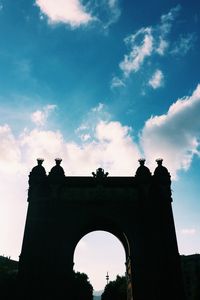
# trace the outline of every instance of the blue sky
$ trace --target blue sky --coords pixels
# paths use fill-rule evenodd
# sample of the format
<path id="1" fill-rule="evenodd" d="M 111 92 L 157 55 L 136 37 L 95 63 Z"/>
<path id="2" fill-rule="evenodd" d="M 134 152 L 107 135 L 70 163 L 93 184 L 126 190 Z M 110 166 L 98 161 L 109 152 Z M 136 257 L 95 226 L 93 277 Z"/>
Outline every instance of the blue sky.
<path id="1" fill-rule="evenodd" d="M 164 1 L 83 0 L 22 0 L 18 1 L 0 0 L 0 33 L 2 42 L 0 46 L 0 175 L 1 183 L 0 192 L 2 196 L 0 203 L 0 253 L 17 258 L 20 252 L 27 206 L 27 177 L 30 170 L 35 164 L 36 158 L 42 156 L 45 160 L 44 165 L 48 173 L 54 162 L 54 157 L 62 156 L 66 175 L 87 175 L 101 166 L 112 175 L 134 175 L 138 165 L 137 158 L 145 156 L 147 166 L 154 172 L 156 158 L 162 157 L 172 176 L 173 182 L 173 208 L 180 254 L 199 253 L 200 245 L 200 189 L 199 185 L 200 163 L 199 157 L 200 125 L 200 79 L 199 75 L 200 47 L 200 6 L 198 1 Z"/>

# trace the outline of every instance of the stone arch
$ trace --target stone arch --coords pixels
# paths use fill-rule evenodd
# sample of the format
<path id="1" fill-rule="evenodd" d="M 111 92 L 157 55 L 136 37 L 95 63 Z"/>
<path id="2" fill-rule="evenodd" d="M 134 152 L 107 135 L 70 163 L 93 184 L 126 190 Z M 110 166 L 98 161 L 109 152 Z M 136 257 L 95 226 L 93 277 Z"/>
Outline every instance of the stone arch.
<path id="1" fill-rule="evenodd" d="M 96 220 L 96 224 L 89 222 L 85 228 L 77 235 L 77 241 L 74 247 L 74 251 L 81 239 L 88 234 L 97 231 L 104 231 L 111 234 L 117 238 L 121 243 L 124 249 L 126 261 L 129 256 L 130 258 L 130 247 L 128 239 L 125 233 L 113 223 L 107 222 L 107 225 L 105 220 Z"/>
<path id="2" fill-rule="evenodd" d="M 74 250 L 79 240 L 88 232 L 101 229 L 113 233 L 124 245 L 126 256 L 126 266 L 129 282 L 128 300 L 167 300 L 173 298 L 179 300 L 184 300 L 180 262 L 171 203 L 170 175 L 160 161 L 153 177 L 144 166 L 143 160 L 135 177 L 110 177 L 101 168 L 91 177 L 66 177 L 58 159 L 57 166 L 53 168 L 48 177 L 40 166 L 34 168 L 29 177 L 28 209 L 23 242 L 19 265 L 19 277 L 22 287 L 27 287 L 24 291 L 24 299 L 39 299 L 37 295 L 42 295 L 42 299 L 61 299 L 64 289 L 70 295 L 69 299 L 73 300 L 73 290 L 72 279 Z M 134 286 L 132 295 L 132 286 Z"/>

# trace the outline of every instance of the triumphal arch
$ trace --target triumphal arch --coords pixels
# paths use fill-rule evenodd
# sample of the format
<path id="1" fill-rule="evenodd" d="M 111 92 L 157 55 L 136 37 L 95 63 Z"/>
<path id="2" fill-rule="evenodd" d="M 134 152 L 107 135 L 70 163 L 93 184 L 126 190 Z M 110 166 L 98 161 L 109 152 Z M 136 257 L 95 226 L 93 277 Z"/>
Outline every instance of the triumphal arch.
<path id="1" fill-rule="evenodd" d="M 103 230 L 112 233 L 120 240 L 124 247 L 126 255 L 126 269 L 128 300 L 184 300 L 181 270 L 171 203 L 172 202 L 170 173 L 162 164 L 162 159 L 157 160 L 157 167 L 152 175 L 145 165 L 145 159 L 138 160 L 140 164 L 133 177 L 112 177 L 100 168 L 87 177 L 66 176 L 61 165 L 61 159 L 56 159 L 56 163 L 48 175 L 42 165 L 43 160 L 38 158 L 38 165 L 33 168 L 29 175 L 28 208 L 22 248 L 19 264 L 19 279 L 21 298 L 26 299 L 65 299 L 74 300 L 73 273 L 73 258 L 76 245 L 84 235 L 96 230 Z"/>

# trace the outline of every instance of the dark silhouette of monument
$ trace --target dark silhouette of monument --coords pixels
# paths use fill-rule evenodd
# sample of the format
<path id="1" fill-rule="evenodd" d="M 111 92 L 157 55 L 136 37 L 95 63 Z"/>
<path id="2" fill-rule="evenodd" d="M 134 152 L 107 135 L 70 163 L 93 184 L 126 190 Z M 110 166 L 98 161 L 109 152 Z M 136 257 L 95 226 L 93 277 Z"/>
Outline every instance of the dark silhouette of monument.
<path id="1" fill-rule="evenodd" d="M 127 281 L 127 288 L 128 300 L 184 300 L 180 259 L 178 251 L 175 229 L 171 204 L 172 200 L 170 186 L 171 182 L 169 172 L 162 164 L 162 159 L 157 160 L 158 165 L 153 175 L 145 165 L 145 159 L 139 160 L 140 165 L 133 177 L 109 177 L 101 167 L 91 177 L 65 176 L 64 171 L 60 164 L 62 159 L 56 159 L 56 164 L 47 176 L 42 164 L 43 160 L 38 158 L 38 165 L 33 168 L 29 176 L 28 209 L 22 248 L 19 263 L 19 281 L 21 285 L 21 297 L 25 299 L 74 299 L 73 294 L 74 285 L 72 276 L 74 251 L 81 238 L 90 232 L 97 230 L 102 230 L 112 233 L 122 242 L 126 255 Z"/>

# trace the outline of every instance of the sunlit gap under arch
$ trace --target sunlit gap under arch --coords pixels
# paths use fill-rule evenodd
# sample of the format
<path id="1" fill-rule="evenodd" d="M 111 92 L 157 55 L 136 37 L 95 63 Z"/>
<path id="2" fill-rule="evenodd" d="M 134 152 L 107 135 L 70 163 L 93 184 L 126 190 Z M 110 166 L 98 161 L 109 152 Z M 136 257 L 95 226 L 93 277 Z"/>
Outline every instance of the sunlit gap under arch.
<path id="1" fill-rule="evenodd" d="M 107 285 L 106 276 L 108 271 L 110 281 L 115 280 L 117 275 L 124 276 L 126 271 L 125 263 L 126 259 L 125 250 L 122 244 L 118 238 L 112 234 L 106 231 L 93 231 L 84 236 L 79 242 L 76 247 L 74 254 L 74 270 L 77 272 L 86 273 L 95 291 L 99 291 L 104 290 L 106 283 Z"/>

